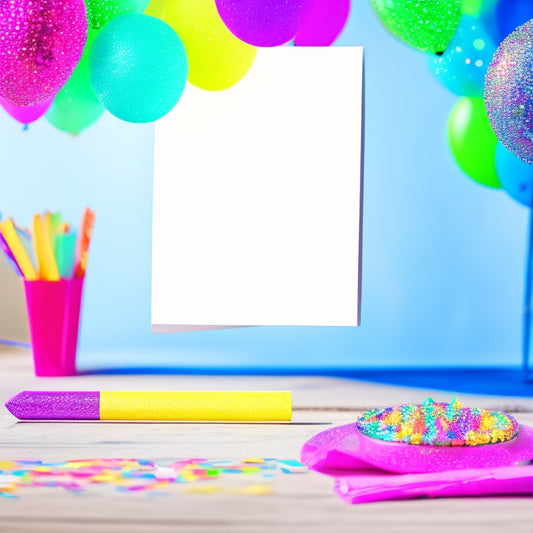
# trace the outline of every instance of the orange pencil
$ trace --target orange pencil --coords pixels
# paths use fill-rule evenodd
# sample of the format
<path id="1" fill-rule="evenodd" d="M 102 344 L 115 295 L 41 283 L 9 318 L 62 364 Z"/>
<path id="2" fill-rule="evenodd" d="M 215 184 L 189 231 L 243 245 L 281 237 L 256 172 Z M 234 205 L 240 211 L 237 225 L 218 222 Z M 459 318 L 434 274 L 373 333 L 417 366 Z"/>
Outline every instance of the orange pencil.
<path id="1" fill-rule="evenodd" d="M 75 271 L 74 276 L 79 278 L 84 276 L 87 264 L 89 247 L 94 225 L 95 217 L 95 213 L 88 208 L 86 208 L 83 214 L 81 225 L 76 245 L 75 260 Z"/>

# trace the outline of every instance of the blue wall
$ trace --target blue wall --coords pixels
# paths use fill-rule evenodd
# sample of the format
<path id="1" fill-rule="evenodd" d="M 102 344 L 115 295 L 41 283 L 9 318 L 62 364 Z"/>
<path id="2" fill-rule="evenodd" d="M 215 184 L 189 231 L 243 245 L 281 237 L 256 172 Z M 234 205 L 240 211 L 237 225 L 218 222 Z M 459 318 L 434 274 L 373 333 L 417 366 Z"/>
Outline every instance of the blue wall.
<path id="1" fill-rule="evenodd" d="M 520 329 L 527 211 L 501 192 L 483 188 L 462 175 L 449 154 L 445 134 L 446 119 L 455 99 L 429 75 L 426 56 L 397 41 L 381 27 L 366 0 L 357 0 L 339 44 L 365 46 L 366 96 L 366 146 L 362 322 L 361 328 L 255 328 L 158 336 L 150 335 L 151 201 L 153 126 L 126 124 L 108 115 L 78 137 L 66 136 L 42 120 L 25 131 L 4 113 L 0 113 L 1 178 L 0 211 L 28 224 L 32 213 L 46 209 L 62 210 L 68 220 L 77 221 L 85 204 L 91 206 L 98 214 L 87 278 L 79 360 L 84 366 L 143 365 L 314 366 L 491 365 L 520 363 Z"/>

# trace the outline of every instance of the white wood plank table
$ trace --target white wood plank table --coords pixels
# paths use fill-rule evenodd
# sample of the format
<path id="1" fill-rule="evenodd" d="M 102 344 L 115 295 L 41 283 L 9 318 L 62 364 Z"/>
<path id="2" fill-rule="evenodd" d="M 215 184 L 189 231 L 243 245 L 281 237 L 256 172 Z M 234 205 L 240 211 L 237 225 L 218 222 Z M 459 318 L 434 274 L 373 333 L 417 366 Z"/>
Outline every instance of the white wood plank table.
<path id="1" fill-rule="evenodd" d="M 407 402 L 420 402 L 430 395 L 436 400 L 450 401 L 452 393 L 384 386 L 349 380 L 313 377 L 120 376 L 102 375 L 39 379 L 33 377 L 29 351 L 22 349 L 2 349 L 0 355 L 0 460 L 38 459 L 47 462 L 92 458 L 142 458 L 165 464 L 180 459 L 194 457 L 241 460 L 247 457 L 298 459 L 301 446 L 314 434 L 330 427 L 351 422 L 365 409 Z M 310 471 L 304 474 L 276 475 L 272 482 L 272 493 L 256 496 L 223 492 L 202 495 L 179 490 L 165 497 L 150 497 L 149 493 L 127 494 L 111 491 L 90 491 L 78 496 L 61 489 L 20 489 L 16 499 L 0 498 L 0 533 L 38 532 L 174 532 L 203 533 L 217 531 L 242 533 L 281 532 L 331 533 L 361 531 L 403 533 L 464 531 L 486 533 L 504 530 L 515 533 L 533 533 L 533 497 L 502 497 L 425 500 L 348 505 L 333 494 L 333 479 Z M 19 423 L 3 407 L 4 402 L 22 389 L 48 390 L 292 390 L 294 414 L 292 424 L 219 424 L 81 422 L 73 423 Z M 533 399 L 471 396 L 463 394 L 459 397 L 465 404 L 505 410 L 515 415 L 520 422 L 533 425 Z"/>

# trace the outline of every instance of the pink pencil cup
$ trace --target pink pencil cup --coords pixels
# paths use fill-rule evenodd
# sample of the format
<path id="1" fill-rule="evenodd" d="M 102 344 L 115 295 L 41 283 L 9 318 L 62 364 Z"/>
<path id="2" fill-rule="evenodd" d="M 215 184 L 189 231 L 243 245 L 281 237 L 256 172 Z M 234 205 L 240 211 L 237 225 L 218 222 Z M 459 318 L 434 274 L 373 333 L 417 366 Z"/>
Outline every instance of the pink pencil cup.
<path id="1" fill-rule="evenodd" d="M 24 281 L 35 372 L 36 376 L 68 376 L 76 374 L 76 355 L 81 303 L 84 277 L 66 280 L 62 279 L 58 281 Z"/>

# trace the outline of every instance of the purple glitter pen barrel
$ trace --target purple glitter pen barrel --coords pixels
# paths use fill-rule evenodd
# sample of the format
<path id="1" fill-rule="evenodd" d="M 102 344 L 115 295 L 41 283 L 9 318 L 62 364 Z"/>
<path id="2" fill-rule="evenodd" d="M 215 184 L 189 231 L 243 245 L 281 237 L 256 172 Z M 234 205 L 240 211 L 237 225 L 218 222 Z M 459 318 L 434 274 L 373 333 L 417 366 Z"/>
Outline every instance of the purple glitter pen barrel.
<path id="1" fill-rule="evenodd" d="M 100 392 L 60 391 L 49 392 L 27 391 L 22 391 L 7 402 L 4 406 L 17 418 L 23 420 L 100 420 Z"/>

